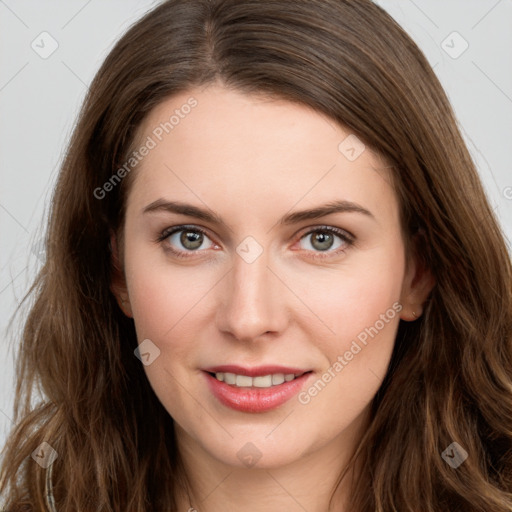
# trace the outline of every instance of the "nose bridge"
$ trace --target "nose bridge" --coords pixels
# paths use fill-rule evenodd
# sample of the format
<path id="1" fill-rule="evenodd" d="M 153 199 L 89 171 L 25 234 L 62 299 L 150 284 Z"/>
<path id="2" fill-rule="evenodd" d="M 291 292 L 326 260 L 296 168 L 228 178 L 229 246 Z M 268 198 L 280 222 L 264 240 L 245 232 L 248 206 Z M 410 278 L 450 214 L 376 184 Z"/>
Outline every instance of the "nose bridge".
<path id="1" fill-rule="evenodd" d="M 283 318 L 282 300 L 280 305 L 276 299 L 279 291 L 275 288 L 280 284 L 268 267 L 269 263 L 268 252 L 264 250 L 257 258 L 252 261 L 236 253 L 234 260 L 233 267 L 223 289 L 224 300 L 221 300 L 220 327 L 223 331 L 232 333 L 237 339 L 252 340 L 269 331 L 278 331 L 281 327 L 278 320 Z"/>

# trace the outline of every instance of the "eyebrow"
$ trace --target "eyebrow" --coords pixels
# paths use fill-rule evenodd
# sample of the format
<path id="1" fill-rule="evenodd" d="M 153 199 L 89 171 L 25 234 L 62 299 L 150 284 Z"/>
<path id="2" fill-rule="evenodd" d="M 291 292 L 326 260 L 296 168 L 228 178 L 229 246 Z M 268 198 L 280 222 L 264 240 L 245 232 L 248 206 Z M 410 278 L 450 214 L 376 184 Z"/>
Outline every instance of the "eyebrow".
<path id="1" fill-rule="evenodd" d="M 342 200 L 335 200 L 311 209 L 289 213 L 282 217 L 279 222 L 280 225 L 286 225 L 295 224 L 304 221 L 317 219 L 331 214 L 349 212 L 359 213 L 376 220 L 370 211 L 353 202 Z M 157 212 L 166 212 L 185 215 L 215 224 L 222 225 L 224 223 L 221 217 L 211 210 L 200 208 L 190 204 L 177 201 L 171 201 L 161 198 L 146 206 L 142 211 L 143 214 Z"/>

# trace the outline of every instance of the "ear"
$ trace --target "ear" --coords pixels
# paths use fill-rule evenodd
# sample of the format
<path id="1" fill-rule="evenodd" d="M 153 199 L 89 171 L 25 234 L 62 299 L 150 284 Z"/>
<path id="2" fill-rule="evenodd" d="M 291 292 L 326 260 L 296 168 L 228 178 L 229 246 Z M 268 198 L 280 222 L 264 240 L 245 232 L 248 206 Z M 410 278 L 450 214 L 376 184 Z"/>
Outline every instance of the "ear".
<path id="1" fill-rule="evenodd" d="M 110 289 L 114 295 L 120 308 L 126 316 L 133 318 L 124 272 L 119 252 L 117 236 L 113 230 L 110 230 L 110 237 L 111 259 L 111 278 Z"/>
<path id="2" fill-rule="evenodd" d="M 431 271 L 424 260 L 420 255 L 420 251 L 421 243 L 424 239 L 424 234 L 422 230 L 414 236 L 412 242 L 413 246 L 408 260 L 406 266 L 406 270 L 402 287 L 400 302 L 403 307 L 400 317 L 402 320 L 409 321 L 417 320 L 423 312 L 424 304 L 435 284 L 435 280 Z"/>

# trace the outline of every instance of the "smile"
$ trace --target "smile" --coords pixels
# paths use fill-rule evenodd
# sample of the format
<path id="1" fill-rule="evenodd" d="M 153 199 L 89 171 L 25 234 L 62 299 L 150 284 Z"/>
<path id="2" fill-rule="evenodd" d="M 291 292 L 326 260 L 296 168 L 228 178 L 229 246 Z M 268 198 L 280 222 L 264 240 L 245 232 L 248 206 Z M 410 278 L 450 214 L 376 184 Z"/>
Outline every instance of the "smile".
<path id="1" fill-rule="evenodd" d="M 208 389 L 215 399 L 223 405 L 234 410 L 246 413 L 263 413 L 280 407 L 306 387 L 306 383 L 313 376 L 313 372 L 296 369 L 287 368 L 282 371 L 284 367 L 262 367 L 250 370 L 237 367 L 236 374 L 233 366 L 226 366 L 213 369 L 203 370 L 202 374 L 205 376 Z M 245 375 L 252 372 L 254 375 Z"/>
<path id="2" fill-rule="evenodd" d="M 270 374 L 262 376 L 252 377 L 245 375 L 239 375 L 227 372 L 218 372 L 213 374 L 217 380 L 236 387 L 246 387 L 269 388 L 273 386 L 277 386 L 282 384 L 285 382 L 289 382 L 302 375 L 303 374 L 296 375 L 292 373 L 286 374 L 280 373 Z"/>

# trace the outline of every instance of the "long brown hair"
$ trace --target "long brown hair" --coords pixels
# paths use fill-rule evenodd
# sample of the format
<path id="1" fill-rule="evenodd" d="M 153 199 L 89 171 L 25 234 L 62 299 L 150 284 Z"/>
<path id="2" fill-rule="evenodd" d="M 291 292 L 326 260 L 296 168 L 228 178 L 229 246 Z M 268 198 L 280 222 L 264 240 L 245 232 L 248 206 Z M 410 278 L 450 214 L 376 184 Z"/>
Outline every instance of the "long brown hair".
<path id="1" fill-rule="evenodd" d="M 355 453 L 362 469 L 355 482 L 350 510 L 361 512 L 512 511 L 512 268 L 502 233 L 490 207 L 444 91 L 421 51 L 386 12 L 368 0 L 167 0 L 147 14 L 126 33 L 109 54 L 90 87 L 60 173 L 49 218 L 45 263 L 27 296 L 33 301 L 24 327 L 17 364 L 15 424 L 3 453 L 0 487 L 8 511 L 45 510 L 46 471 L 29 456 L 45 440 L 59 453 L 52 465 L 53 494 L 58 511 L 175 511 L 177 487 L 185 484 L 171 419 L 155 395 L 134 352 L 137 345 L 133 321 L 122 314 L 110 289 L 112 271 L 109 232 L 121 229 L 130 180 L 124 179 L 101 199 L 96 192 L 127 162 L 137 129 L 154 106 L 178 92 L 216 81 L 247 94 L 264 94 L 306 105 L 346 127 L 390 163 L 407 241 L 420 232 L 419 242 L 411 248 L 431 271 L 436 281 L 422 317 L 413 323 L 401 321 L 388 373 L 372 403 L 371 423 Z M 440 454 L 455 441 L 469 454 L 456 470 Z M 30 396 L 39 387 L 46 399 L 34 407 Z"/>

